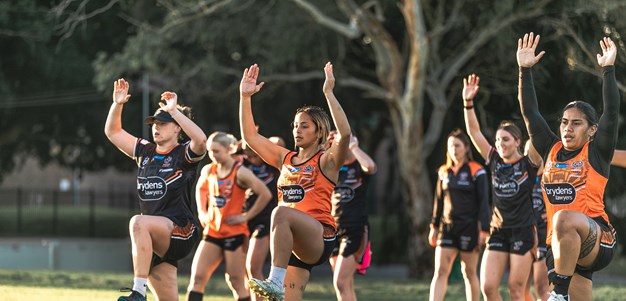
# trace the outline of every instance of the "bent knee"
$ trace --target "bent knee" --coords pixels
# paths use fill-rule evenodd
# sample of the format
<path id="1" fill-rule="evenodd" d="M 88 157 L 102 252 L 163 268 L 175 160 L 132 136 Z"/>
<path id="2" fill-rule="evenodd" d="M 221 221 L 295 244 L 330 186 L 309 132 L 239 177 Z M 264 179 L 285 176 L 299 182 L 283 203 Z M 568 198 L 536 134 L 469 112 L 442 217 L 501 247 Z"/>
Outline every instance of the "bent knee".
<path id="1" fill-rule="evenodd" d="M 576 225 L 579 223 L 581 215 L 586 219 L 582 213 L 576 211 L 570 210 L 562 210 L 557 212 L 554 216 L 552 221 L 553 229 L 559 232 L 576 231 Z"/>
<path id="2" fill-rule="evenodd" d="M 141 215 L 135 215 L 130 219 L 129 224 L 129 230 L 132 232 L 136 232 L 141 231 L 144 227 L 144 217 Z"/>

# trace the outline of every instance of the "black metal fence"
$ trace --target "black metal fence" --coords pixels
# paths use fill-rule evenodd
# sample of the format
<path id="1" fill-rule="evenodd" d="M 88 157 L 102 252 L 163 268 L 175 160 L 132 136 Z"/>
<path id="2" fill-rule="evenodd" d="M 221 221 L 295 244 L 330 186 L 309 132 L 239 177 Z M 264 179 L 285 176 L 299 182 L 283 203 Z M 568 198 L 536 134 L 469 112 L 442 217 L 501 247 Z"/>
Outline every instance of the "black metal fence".
<path id="1" fill-rule="evenodd" d="M 106 191 L 86 190 L 64 191 L 49 189 L 31 189 L 18 188 L 14 189 L 0 189 L 0 236 L 51 236 L 114 237 L 126 235 L 128 218 L 138 212 L 138 197 L 136 191 L 121 191 L 113 189 Z M 111 223 L 127 223 L 123 227 Z"/>

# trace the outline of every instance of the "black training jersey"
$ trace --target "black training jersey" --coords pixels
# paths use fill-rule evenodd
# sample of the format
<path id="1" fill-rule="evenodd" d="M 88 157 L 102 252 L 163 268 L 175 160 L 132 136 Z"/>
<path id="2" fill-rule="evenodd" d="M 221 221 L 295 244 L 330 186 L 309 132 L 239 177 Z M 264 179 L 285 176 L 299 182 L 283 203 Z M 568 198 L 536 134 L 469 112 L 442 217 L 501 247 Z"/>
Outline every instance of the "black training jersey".
<path id="1" fill-rule="evenodd" d="M 450 166 L 444 165 L 439 168 L 434 204 L 433 214 L 431 223 L 439 229 L 440 223 L 449 224 L 467 224 L 480 222 L 482 231 L 489 231 L 489 219 L 490 213 L 488 201 L 489 196 L 488 191 L 488 185 L 486 172 L 482 166 L 474 161 L 470 161 L 459 168 L 456 174 Z"/>
<path id="2" fill-rule="evenodd" d="M 158 153 L 155 144 L 138 137 L 134 151 L 134 160 L 138 163 L 137 189 L 140 200 L 140 208 L 141 214 L 163 216 L 167 217 L 180 227 L 186 226 L 190 220 L 194 220 L 191 208 L 192 194 L 198 162 L 203 158 L 205 154 L 198 156 L 190 150 L 189 142 L 177 145 L 167 153 Z"/>
<path id="3" fill-rule="evenodd" d="M 493 215 L 491 221 L 491 226 L 497 228 L 513 228 L 529 226 L 535 224 L 532 196 L 538 169 L 530 160 L 526 155 L 516 162 L 511 164 L 506 164 L 492 146 L 489 151 L 487 163 L 490 169 L 492 178 Z"/>
<path id="4" fill-rule="evenodd" d="M 252 171 L 255 175 L 258 178 L 268 187 L 272 195 L 271 199 L 267 205 L 257 216 L 270 216 L 273 210 L 277 205 L 277 197 L 276 193 L 278 176 L 279 176 L 279 171 L 275 168 L 268 164 L 264 162 L 260 165 L 252 165 L 249 161 L 245 160 L 243 162 L 244 166 Z M 244 207 L 244 211 L 248 211 L 254 204 L 258 196 L 254 194 L 250 194 L 246 200 Z"/>
<path id="5" fill-rule="evenodd" d="M 363 171 L 359 162 L 355 159 L 350 163 L 343 165 L 340 169 L 338 179 L 338 183 L 335 188 L 332 195 L 332 214 L 338 227 L 343 227 L 355 225 L 362 225 L 368 223 L 366 204 L 366 193 L 370 176 Z"/>
<path id="6" fill-rule="evenodd" d="M 541 182 L 541 175 L 537 175 L 536 178 L 532 193 L 533 209 L 534 211 L 536 224 L 538 228 L 545 227 L 546 223 L 546 208 L 544 202 L 542 191 Z"/>

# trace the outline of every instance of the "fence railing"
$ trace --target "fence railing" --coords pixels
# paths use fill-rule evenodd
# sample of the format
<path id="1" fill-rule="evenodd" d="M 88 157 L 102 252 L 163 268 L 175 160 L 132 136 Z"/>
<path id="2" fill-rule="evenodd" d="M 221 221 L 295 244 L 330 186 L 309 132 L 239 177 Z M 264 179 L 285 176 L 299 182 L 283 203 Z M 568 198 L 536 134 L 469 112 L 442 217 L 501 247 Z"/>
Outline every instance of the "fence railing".
<path id="1" fill-rule="evenodd" d="M 71 191 L 64 191 L 49 189 L 31 189 L 18 188 L 14 189 L 0 189 L 0 236 L 47 236 L 116 237 L 126 235 L 128 218 L 138 212 L 138 199 L 136 191 L 120 191 L 116 190 L 102 191 L 91 190 Z M 119 231 L 120 226 L 110 224 L 122 222 L 122 232 Z"/>

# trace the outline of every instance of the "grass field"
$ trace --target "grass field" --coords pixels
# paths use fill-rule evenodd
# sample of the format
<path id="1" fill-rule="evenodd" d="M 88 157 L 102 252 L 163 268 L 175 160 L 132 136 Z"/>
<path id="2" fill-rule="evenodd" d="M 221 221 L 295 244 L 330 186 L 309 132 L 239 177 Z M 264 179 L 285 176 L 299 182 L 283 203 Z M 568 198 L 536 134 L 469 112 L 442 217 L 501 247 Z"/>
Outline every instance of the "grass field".
<path id="1" fill-rule="evenodd" d="M 82 300 L 107 301 L 114 300 L 122 294 L 116 290 L 131 285 L 132 275 L 128 274 L 93 273 L 37 271 L 26 271 L 0 270 L 0 299 L 4 301 L 31 300 L 63 301 L 72 300 Z M 359 300 L 364 301 L 389 301 L 428 300 L 429 281 L 403 280 L 391 280 L 365 276 L 357 276 L 355 283 Z M 313 278 L 306 289 L 304 300 L 321 301 L 336 300 L 330 278 Z M 215 275 L 206 288 L 204 300 L 229 301 L 233 299 L 221 275 Z M 594 300 L 623 300 L 626 295 L 626 286 L 622 284 L 596 284 L 594 288 Z M 461 282 L 450 283 L 445 300 L 464 300 L 464 288 Z M 189 278 L 179 278 L 180 300 L 185 300 L 184 293 Z M 509 299 L 503 285 L 501 290 L 504 301 Z M 148 300 L 155 300 L 149 294 Z"/>

